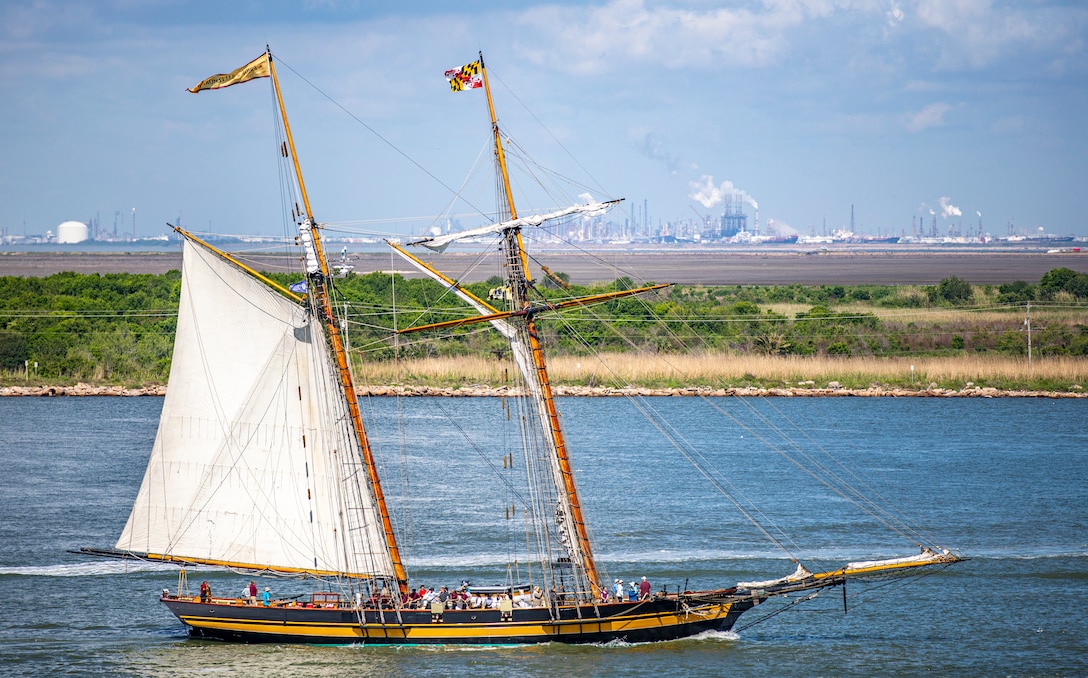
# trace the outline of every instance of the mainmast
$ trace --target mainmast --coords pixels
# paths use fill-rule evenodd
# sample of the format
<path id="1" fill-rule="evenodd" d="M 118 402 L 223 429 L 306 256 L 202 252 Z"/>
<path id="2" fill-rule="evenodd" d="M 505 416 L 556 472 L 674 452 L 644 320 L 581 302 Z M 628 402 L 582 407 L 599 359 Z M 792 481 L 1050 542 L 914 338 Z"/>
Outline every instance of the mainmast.
<path id="1" fill-rule="evenodd" d="M 514 220 L 514 225 L 502 231 L 502 238 L 507 276 L 513 309 L 526 311 L 518 325 L 517 340 L 527 347 L 532 361 L 531 369 L 523 369 L 523 376 L 530 384 L 530 390 L 537 402 L 545 437 L 554 453 L 556 480 L 561 499 L 558 520 L 572 530 L 573 543 L 566 544 L 573 558 L 579 559 L 593 596 L 599 593 L 600 582 L 574 479 L 571 471 L 568 453 L 548 375 L 545 359 L 528 297 L 530 274 L 515 206 L 503 148 L 483 57 L 480 51 L 479 61 L 492 127 L 495 157 L 501 182 L 500 200 L 504 209 L 503 220 Z"/>
<path id="2" fill-rule="evenodd" d="M 665 287 L 658 285 L 588 296 L 552 303 L 542 299 L 532 300 L 527 256 L 522 241 L 521 229 L 577 214 L 599 214 L 619 201 L 591 202 L 572 206 L 549 213 L 520 217 L 516 213 L 503 146 L 481 53 L 478 61 L 445 72 L 453 91 L 485 88 L 491 121 L 499 185 L 500 219 L 495 223 L 450 234 L 424 237 L 410 243 L 442 253 L 451 242 L 473 237 L 497 235 L 501 238 L 504 270 L 509 288 L 508 309 L 500 311 L 397 245 L 390 243 L 394 251 L 477 310 L 482 315 L 396 330 L 398 334 L 455 327 L 482 322 L 490 323 L 509 341 L 513 358 L 524 381 L 529 400 L 535 410 L 534 417 L 552 485 L 548 502 L 554 502 L 555 524 L 562 550 L 542 545 L 549 556 L 560 555 L 574 571 L 578 587 L 576 595 L 599 595 L 601 583 L 579 497 L 535 319 L 539 313 L 593 304 Z"/>
<path id="3" fill-rule="evenodd" d="M 283 150 L 284 155 L 290 154 L 303 203 L 304 211 L 294 209 L 299 221 L 299 238 L 304 250 L 310 295 L 325 332 L 335 360 L 339 379 L 349 414 L 381 520 L 387 548 L 401 593 L 408 593 L 408 580 L 400 555 L 390 516 L 382 489 L 376 465 L 359 409 L 357 395 L 348 358 L 338 327 L 328 288 L 329 271 L 319 232 L 306 190 L 271 53 L 265 51 L 286 137 L 286 146 Z"/>

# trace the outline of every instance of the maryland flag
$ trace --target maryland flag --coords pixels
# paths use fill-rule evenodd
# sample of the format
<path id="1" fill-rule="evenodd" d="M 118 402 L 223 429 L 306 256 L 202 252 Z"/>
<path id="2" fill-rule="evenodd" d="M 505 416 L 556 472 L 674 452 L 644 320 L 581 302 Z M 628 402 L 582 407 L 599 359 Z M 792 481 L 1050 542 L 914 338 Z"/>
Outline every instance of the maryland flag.
<path id="1" fill-rule="evenodd" d="M 254 79 L 264 77 L 270 77 L 269 55 L 266 53 L 242 67 L 226 74 L 219 74 L 211 76 L 202 81 L 187 91 L 194 93 L 204 90 L 222 88 L 241 83 Z"/>
<path id="2" fill-rule="evenodd" d="M 459 68 L 447 70 L 445 76 L 449 82 L 453 93 L 467 89 L 483 88 L 481 61 L 478 60 Z"/>

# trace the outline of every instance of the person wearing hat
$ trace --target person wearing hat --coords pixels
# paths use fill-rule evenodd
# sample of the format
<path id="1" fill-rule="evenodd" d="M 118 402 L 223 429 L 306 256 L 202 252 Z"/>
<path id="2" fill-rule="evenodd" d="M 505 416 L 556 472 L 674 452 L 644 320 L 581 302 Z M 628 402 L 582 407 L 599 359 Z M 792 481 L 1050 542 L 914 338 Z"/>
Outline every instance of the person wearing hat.
<path id="1" fill-rule="evenodd" d="M 616 578 L 613 589 L 616 601 L 621 603 L 624 599 L 624 587 L 622 579 Z"/>
<path id="2" fill-rule="evenodd" d="M 269 607 L 271 603 L 271 599 L 270 588 L 266 586 L 262 598 L 264 607 Z"/>
<path id="3" fill-rule="evenodd" d="M 639 600 L 649 600 L 651 591 L 651 585 L 645 576 L 642 576 L 641 581 L 638 588 L 639 594 Z"/>

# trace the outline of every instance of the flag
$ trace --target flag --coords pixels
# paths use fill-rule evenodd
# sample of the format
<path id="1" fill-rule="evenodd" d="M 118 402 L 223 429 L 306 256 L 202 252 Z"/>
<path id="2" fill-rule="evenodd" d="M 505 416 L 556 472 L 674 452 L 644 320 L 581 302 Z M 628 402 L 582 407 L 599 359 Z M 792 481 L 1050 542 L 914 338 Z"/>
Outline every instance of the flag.
<path id="1" fill-rule="evenodd" d="M 445 76 L 449 82 L 453 92 L 462 91 L 466 89 L 472 89 L 484 87 L 483 86 L 481 61 L 478 60 L 462 67 L 448 70 L 445 72 Z"/>
<path id="2" fill-rule="evenodd" d="M 241 83 L 257 78 L 270 77 L 269 57 L 266 53 L 242 67 L 226 74 L 219 74 L 211 76 L 202 81 L 188 91 L 192 93 L 196 93 L 202 90 L 222 88 Z"/>
<path id="3" fill-rule="evenodd" d="M 288 289 L 292 292 L 298 294 L 303 294 L 307 293 L 307 282 L 305 279 L 298 282 L 291 284 Z"/>

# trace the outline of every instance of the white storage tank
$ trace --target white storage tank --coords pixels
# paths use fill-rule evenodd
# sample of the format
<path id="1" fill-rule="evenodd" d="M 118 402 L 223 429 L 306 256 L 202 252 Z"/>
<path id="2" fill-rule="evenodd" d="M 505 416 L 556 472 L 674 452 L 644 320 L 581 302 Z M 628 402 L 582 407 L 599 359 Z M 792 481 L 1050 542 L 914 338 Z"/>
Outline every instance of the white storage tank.
<path id="1" fill-rule="evenodd" d="M 57 238 L 56 242 L 59 244 L 74 244 L 86 241 L 89 237 L 88 226 L 82 222 L 74 221 L 67 221 L 57 226 Z"/>

